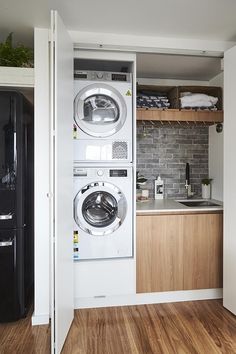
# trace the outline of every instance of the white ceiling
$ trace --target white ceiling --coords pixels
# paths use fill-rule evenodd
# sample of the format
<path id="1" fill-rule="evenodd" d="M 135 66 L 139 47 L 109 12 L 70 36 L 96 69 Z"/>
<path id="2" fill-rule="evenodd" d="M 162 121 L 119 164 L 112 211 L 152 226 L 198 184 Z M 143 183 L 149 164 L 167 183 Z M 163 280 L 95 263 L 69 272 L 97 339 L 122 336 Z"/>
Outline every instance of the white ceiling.
<path id="1" fill-rule="evenodd" d="M 207 81 L 211 79 L 221 72 L 221 62 L 220 58 L 199 57 L 193 56 L 172 55 L 154 54 L 147 54 L 137 53 L 137 77 L 140 78 L 174 79 L 185 80 L 205 80 Z"/>
<path id="2" fill-rule="evenodd" d="M 236 41 L 236 24 L 235 20 L 236 10 L 236 0 L 148 0 L 144 1 L 140 0 L 98 0 L 100 1 L 89 0 L 1 0 L 0 13 L 0 41 L 10 32 L 13 31 L 17 41 L 21 41 L 32 45 L 33 41 L 33 26 L 44 27 L 49 26 L 50 15 L 49 13 L 50 9 L 56 9 L 60 14 L 67 28 L 71 30 L 125 34 L 165 37 L 202 39 L 226 41 Z"/>
<path id="3" fill-rule="evenodd" d="M 9 32 L 14 32 L 15 42 L 21 42 L 27 45 L 33 46 L 33 27 L 50 27 L 50 9 L 57 9 L 68 29 L 88 32 L 125 34 L 129 35 L 159 37 L 227 41 L 236 41 L 236 0 L 145 0 L 101 0 L 97 1 L 89 0 L 0 0 L 0 41 L 4 39 Z M 208 80 L 220 73 L 220 60 L 216 58 L 177 56 L 151 54 L 137 54 L 137 78 L 166 78 L 179 79 Z"/>

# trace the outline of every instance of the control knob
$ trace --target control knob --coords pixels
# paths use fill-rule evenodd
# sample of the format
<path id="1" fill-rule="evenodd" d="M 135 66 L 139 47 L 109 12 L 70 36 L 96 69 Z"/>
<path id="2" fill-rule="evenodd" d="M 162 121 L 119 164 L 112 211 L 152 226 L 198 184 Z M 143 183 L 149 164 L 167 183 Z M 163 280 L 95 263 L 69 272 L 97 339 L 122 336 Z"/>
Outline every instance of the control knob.
<path id="1" fill-rule="evenodd" d="M 103 77 L 103 72 L 99 72 L 97 73 L 96 74 L 96 75 L 98 79 L 102 79 Z"/>
<path id="2" fill-rule="evenodd" d="M 103 170 L 99 169 L 97 172 L 97 174 L 99 177 L 103 176 L 104 173 Z"/>

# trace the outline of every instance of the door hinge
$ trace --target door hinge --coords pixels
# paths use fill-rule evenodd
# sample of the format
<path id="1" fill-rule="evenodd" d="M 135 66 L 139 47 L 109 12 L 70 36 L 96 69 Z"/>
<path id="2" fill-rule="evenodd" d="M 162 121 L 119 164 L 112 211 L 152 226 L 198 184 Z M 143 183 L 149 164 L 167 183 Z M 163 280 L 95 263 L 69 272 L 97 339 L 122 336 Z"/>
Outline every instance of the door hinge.
<path id="1" fill-rule="evenodd" d="M 54 194 L 52 192 L 48 192 L 47 195 L 48 198 L 50 199 L 54 197 Z"/>
<path id="2" fill-rule="evenodd" d="M 48 43 L 55 42 L 55 27 L 51 30 L 49 30 L 48 40 L 50 42 Z"/>

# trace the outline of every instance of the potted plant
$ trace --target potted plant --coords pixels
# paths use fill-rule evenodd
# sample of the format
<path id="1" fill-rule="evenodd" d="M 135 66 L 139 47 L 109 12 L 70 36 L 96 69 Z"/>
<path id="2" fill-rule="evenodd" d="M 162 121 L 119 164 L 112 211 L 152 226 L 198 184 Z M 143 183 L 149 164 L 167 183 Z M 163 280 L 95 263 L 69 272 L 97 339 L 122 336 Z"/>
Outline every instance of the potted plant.
<path id="1" fill-rule="evenodd" d="M 7 37 L 5 41 L 5 42 L 0 43 L 0 66 L 11 67 L 22 67 L 26 68 L 33 67 L 33 50 L 29 48 L 28 48 L 21 44 L 17 44 L 14 48 L 12 38 L 13 40 L 13 33 L 10 33 Z"/>
<path id="2" fill-rule="evenodd" d="M 201 180 L 202 184 L 202 198 L 205 199 L 210 199 L 211 195 L 211 183 L 212 179 L 210 178 L 205 178 Z"/>

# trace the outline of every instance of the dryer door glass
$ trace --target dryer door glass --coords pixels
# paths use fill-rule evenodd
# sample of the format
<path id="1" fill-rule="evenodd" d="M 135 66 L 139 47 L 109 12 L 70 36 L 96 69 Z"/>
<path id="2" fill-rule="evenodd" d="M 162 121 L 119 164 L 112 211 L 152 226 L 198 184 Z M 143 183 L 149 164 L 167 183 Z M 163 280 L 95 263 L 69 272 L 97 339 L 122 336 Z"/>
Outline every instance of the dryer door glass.
<path id="1" fill-rule="evenodd" d="M 76 96 L 74 102 L 74 119 L 79 128 L 85 133 L 93 137 L 106 137 L 111 136 L 120 130 L 126 121 L 127 109 L 125 100 L 121 93 L 113 87 L 109 85 L 100 83 L 89 85 L 80 91 Z"/>
<path id="2" fill-rule="evenodd" d="M 113 124 L 118 121 L 120 113 L 119 112 L 119 108 L 115 100 L 108 96 L 104 95 L 98 95 L 93 95 L 87 98 L 84 102 L 84 121 L 88 123 L 89 124 L 99 125 L 108 124 Z"/>
<path id="3" fill-rule="evenodd" d="M 82 208 L 82 212 L 83 216 L 87 223 L 94 227 L 104 227 L 108 226 L 113 223 L 117 216 L 118 210 L 117 202 L 115 198 L 109 193 L 104 191 L 98 191 L 90 194 L 84 201 Z"/>

